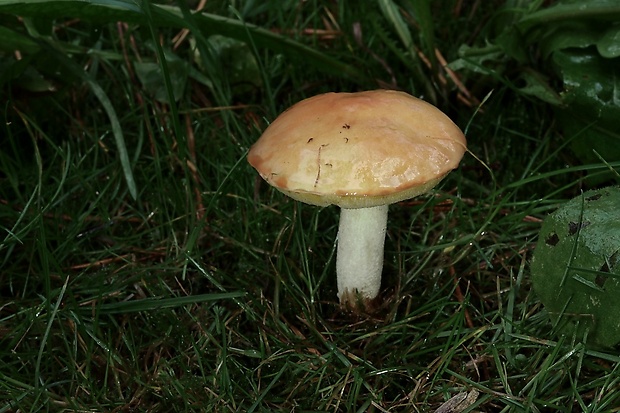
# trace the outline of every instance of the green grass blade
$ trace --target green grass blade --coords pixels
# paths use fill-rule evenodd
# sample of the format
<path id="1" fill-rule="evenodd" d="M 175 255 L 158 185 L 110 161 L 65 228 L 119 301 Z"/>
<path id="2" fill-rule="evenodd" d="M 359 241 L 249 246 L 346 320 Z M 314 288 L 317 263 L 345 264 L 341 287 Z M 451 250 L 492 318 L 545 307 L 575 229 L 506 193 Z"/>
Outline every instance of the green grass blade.
<path id="1" fill-rule="evenodd" d="M 135 201 L 138 197 L 138 193 L 136 183 L 133 175 L 131 163 L 126 145 L 122 128 L 114 106 L 106 93 L 97 82 L 76 63 L 66 55 L 64 51 L 58 49 L 51 41 L 41 40 L 40 43 L 50 51 L 49 55 L 55 59 L 68 69 L 75 75 L 88 85 L 104 109 L 110 121 L 112 130 L 122 169 L 127 186 L 131 196 Z"/>
<path id="2" fill-rule="evenodd" d="M 136 201 L 138 197 L 138 192 L 132 170 L 132 168 L 123 133 L 117 114 L 112 103 L 103 89 L 83 71 L 80 72 L 84 79 L 100 102 L 106 112 L 111 123 L 112 130 L 119 156 L 120 161 L 127 186 L 131 196 Z M 67 60 L 67 65 L 74 65 L 74 63 Z M 75 70 L 79 69 L 76 65 Z"/>
<path id="3" fill-rule="evenodd" d="M 165 298 L 154 297 L 131 301 L 127 301 L 103 304 L 97 308 L 101 314 L 115 314 L 158 310 L 162 309 L 179 307 L 184 305 L 232 299 L 242 297 L 246 293 L 240 292 L 232 292 L 228 293 L 206 294 L 181 297 Z"/>
<path id="4" fill-rule="evenodd" d="M 39 349 L 35 366 L 35 387 L 40 385 L 45 381 L 41 376 L 41 365 L 45 349 L 47 348 L 48 340 L 53 325 L 66 292 L 67 286 L 69 282 L 69 277 L 66 277 L 65 281 L 59 293 L 55 304 L 50 314 L 44 334 L 41 340 L 41 344 Z"/>

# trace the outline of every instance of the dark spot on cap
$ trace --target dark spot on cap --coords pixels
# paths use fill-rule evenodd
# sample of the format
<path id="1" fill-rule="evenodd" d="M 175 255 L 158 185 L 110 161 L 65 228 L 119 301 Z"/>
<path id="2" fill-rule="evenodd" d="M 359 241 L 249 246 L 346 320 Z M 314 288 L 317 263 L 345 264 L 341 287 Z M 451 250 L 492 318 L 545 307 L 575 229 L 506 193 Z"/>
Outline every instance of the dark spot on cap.
<path id="1" fill-rule="evenodd" d="M 586 197 L 586 201 L 595 201 L 601 198 L 602 195 L 599 193 L 600 194 L 596 194 L 587 198 Z"/>
<path id="2" fill-rule="evenodd" d="M 272 173 L 270 177 L 271 178 L 266 180 L 273 186 L 277 188 L 287 189 L 288 187 L 288 180 L 285 176 L 281 176 L 276 173 Z"/>

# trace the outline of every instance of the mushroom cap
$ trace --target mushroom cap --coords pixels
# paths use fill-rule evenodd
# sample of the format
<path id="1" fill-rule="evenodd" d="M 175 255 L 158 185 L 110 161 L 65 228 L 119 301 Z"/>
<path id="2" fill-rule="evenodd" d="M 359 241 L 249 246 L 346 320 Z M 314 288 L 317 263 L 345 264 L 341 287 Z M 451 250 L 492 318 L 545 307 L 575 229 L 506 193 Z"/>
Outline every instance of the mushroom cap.
<path id="1" fill-rule="evenodd" d="M 248 153 L 248 161 L 269 184 L 293 198 L 306 203 L 323 206 L 335 204 L 343 208 L 361 208 L 389 204 L 414 197 L 429 190 L 458 165 L 466 149 L 466 139 L 460 129 L 442 112 L 433 105 L 403 92 L 386 90 L 375 90 L 353 93 L 326 93 L 303 100 L 289 108 L 270 124 Z"/>

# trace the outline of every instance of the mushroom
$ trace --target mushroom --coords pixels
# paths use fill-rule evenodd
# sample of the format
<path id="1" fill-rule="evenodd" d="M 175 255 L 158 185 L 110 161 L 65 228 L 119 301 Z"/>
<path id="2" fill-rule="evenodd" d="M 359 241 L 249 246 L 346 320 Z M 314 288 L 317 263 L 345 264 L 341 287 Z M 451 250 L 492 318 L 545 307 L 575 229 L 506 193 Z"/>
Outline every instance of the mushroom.
<path id="1" fill-rule="evenodd" d="M 403 92 L 387 90 L 374 90 L 354 93 L 326 93 L 306 99 L 292 106 L 271 123 L 248 153 L 248 161 L 268 183 L 292 198 L 305 203 L 319 206 L 338 205 L 341 209 L 338 236 L 336 267 L 339 300 L 343 306 L 367 305 L 380 291 L 388 210 L 388 205 L 417 196 L 430 190 L 453 169 L 457 167 L 466 149 L 466 140 L 460 129 L 442 112 L 434 106 Z"/>

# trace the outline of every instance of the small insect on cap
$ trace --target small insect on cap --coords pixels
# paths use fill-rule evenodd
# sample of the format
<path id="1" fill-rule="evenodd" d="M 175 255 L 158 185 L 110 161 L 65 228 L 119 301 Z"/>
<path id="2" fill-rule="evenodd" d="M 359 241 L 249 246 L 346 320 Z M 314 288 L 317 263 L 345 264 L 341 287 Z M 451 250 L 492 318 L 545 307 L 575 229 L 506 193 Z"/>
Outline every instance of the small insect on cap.
<path id="1" fill-rule="evenodd" d="M 460 129 L 442 112 L 434 106 L 404 92 L 385 90 L 375 90 L 353 93 L 327 93 L 306 99 L 292 106 L 271 123 L 248 153 L 248 161 L 268 183 L 293 198 L 306 203 L 323 206 L 334 204 L 344 208 L 362 208 L 388 204 L 411 198 L 429 190 L 458 165 L 466 149 L 466 140 Z"/>

